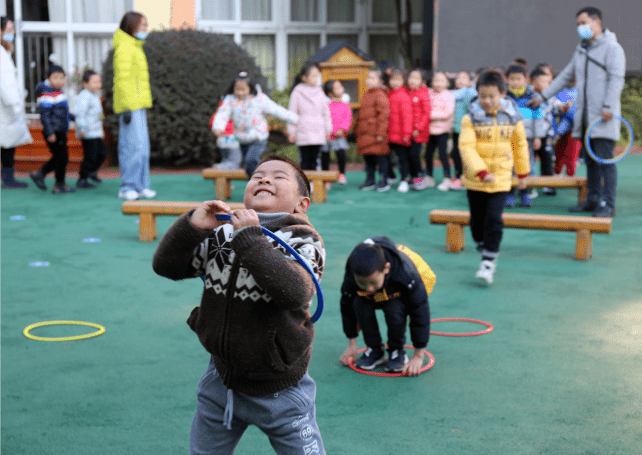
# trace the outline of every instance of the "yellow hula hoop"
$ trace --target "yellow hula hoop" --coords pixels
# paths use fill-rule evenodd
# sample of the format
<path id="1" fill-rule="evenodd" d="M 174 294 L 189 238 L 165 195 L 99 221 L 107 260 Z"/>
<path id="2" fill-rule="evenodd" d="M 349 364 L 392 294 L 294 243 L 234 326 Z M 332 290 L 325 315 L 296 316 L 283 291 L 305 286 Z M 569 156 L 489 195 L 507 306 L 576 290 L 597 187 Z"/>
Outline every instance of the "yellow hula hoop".
<path id="1" fill-rule="evenodd" d="M 28 325 L 23 331 L 24 336 L 32 340 L 49 342 L 68 341 L 72 341 L 86 339 L 98 336 L 105 332 L 105 327 L 95 323 L 79 321 L 69 321 L 62 320 L 58 321 L 46 321 Z M 93 327 L 99 330 L 88 334 L 66 337 L 41 337 L 30 334 L 30 331 L 39 327 L 50 326 L 52 325 L 79 325 Z"/>

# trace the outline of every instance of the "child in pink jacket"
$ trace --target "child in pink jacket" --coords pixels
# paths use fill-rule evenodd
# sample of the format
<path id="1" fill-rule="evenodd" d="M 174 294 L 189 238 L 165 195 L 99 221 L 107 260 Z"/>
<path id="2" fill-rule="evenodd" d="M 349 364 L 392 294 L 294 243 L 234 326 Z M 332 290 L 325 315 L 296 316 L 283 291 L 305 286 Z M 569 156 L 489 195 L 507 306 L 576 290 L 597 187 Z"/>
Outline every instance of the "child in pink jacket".
<path id="1" fill-rule="evenodd" d="M 322 89 L 318 84 L 320 73 L 317 63 L 306 62 L 295 79 L 290 99 L 289 110 L 300 116 L 297 124 L 288 126 L 289 141 L 298 145 L 302 169 L 307 170 L 315 170 L 320 147 L 328 141 L 332 132 L 332 125 L 328 101 Z"/>
<path id="2" fill-rule="evenodd" d="M 342 100 L 343 95 L 345 91 L 344 87 L 339 80 L 329 80 L 324 85 L 324 91 L 326 95 L 330 100 L 329 107 L 332 125 L 332 133 L 330 139 L 322 148 L 321 160 L 322 170 L 329 170 L 330 152 L 335 152 L 340 174 L 337 182 L 344 185 L 348 183 L 345 174 L 345 152 L 349 149 L 349 145 L 346 139 L 347 134 L 352 125 L 352 111 L 350 105 Z M 329 186 L 329 182 L 327 182 L 325 187 Z"/>
<path id="3" fill-rule="evenodd" d="M 450 84 L 445 72 L 436 72 L 432 79 L 432 90 L 430 90 L 431 101 L 430 132 L 430 137 L 426 149 L 425 157 L 427 174 L 424 180 L 427 187 L 435 187 L 435 182 L 433 176 L 433 159 L 435 148 L 438 147 L 439 153 L 439 158 L 443 166 L 443 171 L 444 179 L 438 187 L 439 190 L 446 191 L 450 188 L 450 183 L 451 177 L 447 146 L 449 134 L 452 132 L 454 124 L 455 98 L 451 91 L 447 90 Z"/>

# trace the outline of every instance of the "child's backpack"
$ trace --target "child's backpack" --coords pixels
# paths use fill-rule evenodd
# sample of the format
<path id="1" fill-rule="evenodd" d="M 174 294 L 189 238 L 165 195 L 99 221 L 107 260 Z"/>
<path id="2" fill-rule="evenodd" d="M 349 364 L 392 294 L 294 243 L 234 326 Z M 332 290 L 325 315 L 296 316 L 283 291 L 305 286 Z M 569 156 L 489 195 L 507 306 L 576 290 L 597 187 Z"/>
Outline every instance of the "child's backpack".
<path id="1" fill-rule="evenodd" d="M 433 289 L 436 282 L 436 275 L 425 261 L 418 254 L 406 247 L 402 245 L 397 245 L 397 250 L 405 254 L 413 263 L 419 272 L 426 289 L 427 294 L 430 295 Z"/>

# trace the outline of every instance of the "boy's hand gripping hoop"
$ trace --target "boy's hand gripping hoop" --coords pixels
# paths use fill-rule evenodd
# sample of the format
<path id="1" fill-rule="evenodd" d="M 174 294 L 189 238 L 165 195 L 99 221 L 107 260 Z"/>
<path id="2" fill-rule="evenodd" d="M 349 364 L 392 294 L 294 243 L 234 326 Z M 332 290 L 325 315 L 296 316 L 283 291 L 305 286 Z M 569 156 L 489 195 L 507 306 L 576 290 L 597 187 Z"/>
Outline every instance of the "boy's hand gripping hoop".
<path id="1" fill-rule="evenodd" d="M 320 284 L 311 268 L 293 248 L 280 238 L 266 228 L 261 226 L 263 233 L 276 241 L 288 251 L 310 274 L 313 280 L 316 289 L 318 304 L 317 309 L 311 318 L 313 323 L 319 319 L 322 313 L 324 300 L 322 291 Z M 231 215 L 227 214 L 217 214 L 216 219 L 220 221 L 228 221 L 231 219 Z"/>

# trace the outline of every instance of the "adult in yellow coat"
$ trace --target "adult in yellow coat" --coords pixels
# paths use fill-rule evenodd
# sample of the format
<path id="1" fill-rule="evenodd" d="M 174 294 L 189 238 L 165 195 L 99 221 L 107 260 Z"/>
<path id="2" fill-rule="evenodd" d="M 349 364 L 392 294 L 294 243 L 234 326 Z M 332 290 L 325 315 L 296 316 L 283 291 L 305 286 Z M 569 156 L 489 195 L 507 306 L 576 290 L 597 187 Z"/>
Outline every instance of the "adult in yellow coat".
<path id="1" fill-rule="evenodd" d="M 143 50 L 143 45 L 147 36 L 148 22 L 145 16 L 136 12 L 127 12 L 123 17 L 120 24 L 113 37 L 114 57 L 114 111 L 119 117 L 119 137 L 118 141 L 119 161 L 122 182 L 118 197 L 132 201 L 140 197 L 151 198 L 156 197 L 156 192 L 150 189 L 149 173 L 150 143 L 147 122 L 147 109 L 152 106 L 152 101 L 147 60 Z"/>

